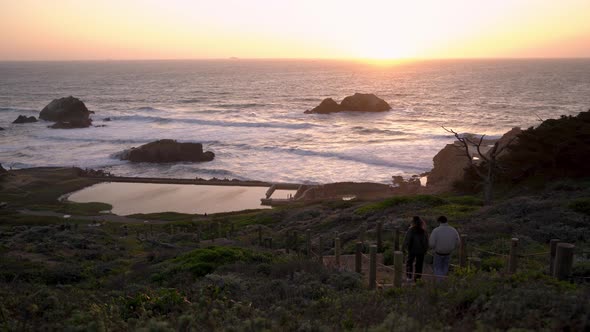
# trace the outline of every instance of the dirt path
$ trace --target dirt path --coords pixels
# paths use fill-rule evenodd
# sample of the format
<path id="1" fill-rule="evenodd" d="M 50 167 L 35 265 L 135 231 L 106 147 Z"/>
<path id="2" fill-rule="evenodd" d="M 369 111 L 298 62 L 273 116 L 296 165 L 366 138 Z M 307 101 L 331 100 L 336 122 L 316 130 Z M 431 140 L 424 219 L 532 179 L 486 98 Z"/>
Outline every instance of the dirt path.
<path id="1" fill-rule="evenodd" d="M 394 277 L 393 266 L 385 266 L 383 263 L 383 254 L 377 254 L 377 274 L 376 278 L 378 287 L 383 288 L 387 288 L 392 287 Z M 323 256 L 323 262 L 325 266 L 339 269 L 345 271 L 355 271 L 355 255 L 340 255 L 340 266 L 337 268 L 334 256 Z M 363 255 L 362 262 L 362 269 L 363 279 L 367 285 L 369 282 L 369 259 L 367 255 Z M 432 266 L 428 264 L 424 263 L 423 270 L 424 276 L 422 277 L 424 281 L 434 281 Z M 406 280 L 406 274 L 405 261 L 404 261 L 402 274 L 403 286 L 413 286 L 415 282 Z"/>

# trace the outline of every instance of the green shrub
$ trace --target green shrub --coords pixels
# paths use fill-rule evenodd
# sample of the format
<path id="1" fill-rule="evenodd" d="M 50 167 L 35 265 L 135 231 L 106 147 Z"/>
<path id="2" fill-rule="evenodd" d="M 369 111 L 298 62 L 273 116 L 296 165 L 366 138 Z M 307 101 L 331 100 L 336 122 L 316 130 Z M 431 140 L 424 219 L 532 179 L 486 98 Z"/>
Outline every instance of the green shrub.
<path id="1" fill-rule="evenodd" d="M 271 262 L 269 254 L 257 253 L 247 249 L 232 247 L 217 247 L 213 246 L 208 248 L 196 249 L 171 260 L 171 266 L 168 271 L 172 273 L 181 272 L 189 272 L 198 277 L 206 275 L 212 272 L 219 266 L 238 262 Z"/>
<path id="2" fill-rule="evenodd" d="M 590 197 L 583 197 L 585 198 L 580 198 L 572 201 L 568 206 L 570 209 L 578 213 L 583 214 L 587 216 L 590 216 Z"/>

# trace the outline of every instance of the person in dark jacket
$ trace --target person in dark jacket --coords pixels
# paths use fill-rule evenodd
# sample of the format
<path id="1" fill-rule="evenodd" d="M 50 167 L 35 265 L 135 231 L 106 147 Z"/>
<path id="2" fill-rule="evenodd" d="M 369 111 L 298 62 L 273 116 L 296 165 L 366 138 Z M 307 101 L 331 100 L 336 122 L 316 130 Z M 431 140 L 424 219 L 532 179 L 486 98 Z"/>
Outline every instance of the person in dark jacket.
<path id="1" fill-rule="evenodd" d="M 421 278 L 423 267 L 424 257 L 429 247 L 428 235 L 425 229 L 425 224 L 420 217 L 414 216 L 412 220 L 412 224 L 406 234 L 403 247 L 408 253 L 408 257 L 406 267 L 406 271 L 408 280 L 417 280 Z M 414 267 L 414 261 L 415 263 L 415 270 Z"/>

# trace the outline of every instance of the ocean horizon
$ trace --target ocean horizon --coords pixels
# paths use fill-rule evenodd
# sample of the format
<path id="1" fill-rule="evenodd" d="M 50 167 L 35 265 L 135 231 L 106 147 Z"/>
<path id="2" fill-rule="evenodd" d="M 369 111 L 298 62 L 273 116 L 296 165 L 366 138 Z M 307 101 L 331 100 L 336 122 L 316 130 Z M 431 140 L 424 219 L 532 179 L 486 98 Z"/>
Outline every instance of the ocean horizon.
<path id="1" fill-rule="evenodd" d="M 539 124 L 540 120 L 575 114 L 587 110 L 590 100 L 590 59 L 508 59 L 426 60 L 382 66 L 347 60 L 210 59 L 206 60 L 188 60 L 0 62 L 0 127 L 7 129 L 0 132 L 0 162 L 4 167 L 71 166 L 101 169 L 117 175 L 132 176 L 190 178 L 222 178 L 284 182 L 319 183 L 346 181 L 390 182 L 392 175 L 410 176 L 431 170 L 433 156 L 454 139 L 441 126 L 463 133 L 485 134 L 496 138 L 516 126 L 525 128 Z M 203 143 L 205 150 L 213 151 L 217 156 L 213 162 L 156 164 L 132 163 L 114 158 L 117 152 L 152 141 L 165 138 Z M 36 116 L 51 100 L 71 95 L 83 100 L 92 112 L 93 124 L 106 126 L 64 130 L 47 128 L 48 123 L 43 121 L 31 124 L 10 124 L 19 115 Z M 356 92 L 374 93 L 392 106 L 390 112 L 374 113 L 303 114 L 329 96 L 337 101 Z"/>

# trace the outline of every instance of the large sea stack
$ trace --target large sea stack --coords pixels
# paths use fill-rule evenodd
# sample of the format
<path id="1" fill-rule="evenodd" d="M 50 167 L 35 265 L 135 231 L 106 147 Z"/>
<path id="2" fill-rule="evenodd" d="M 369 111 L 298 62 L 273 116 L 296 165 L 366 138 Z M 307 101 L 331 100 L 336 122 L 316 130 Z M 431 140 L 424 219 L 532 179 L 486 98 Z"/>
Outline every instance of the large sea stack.
<path id="1" fill-rule="evenodd" d="M 83 102 L 77 98 L 70 96 L 62 98 L 55 99 L 42 109 L 40 113 L 39 118 L 43 120 L 56 122 L 51 128 L 67 129 L 72 128 L 85 128 L 90 126 L 92 122 L 90 118 L 91 113 Z"/>
<path id="2" fill-rule="evenodd" d="M 391 106 L 387 102 L 373 94 L 369 94 L 355 93 L 354 95 L 345 97 L 340 104 L 336 102 L 331 98 L 326 98 L 316 107 L 310 110 L 305 111 L 304 113 L 311 114 L 311 113 L 324 114 L 341 112 L 345 111 L 356 112 L 382 112 L 391 110 Z"/>
<path id="3" fill-rule="evenodd" d="M 177 162 L 189 161 L 192 162 L 199 162 L 210 161 L 214 159 L 215 155 L 214 153 L 209 151 L 203 153 L 203 147 L 201 143 L 182 143 L 169 139 L 160 140 L 148 143 L 139 147 L 124 151 L 117 156 L 122 160 L 128 160 L 132 162 L 150 162 L 154 163 Z"/>

